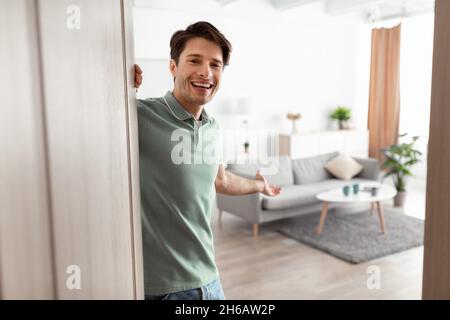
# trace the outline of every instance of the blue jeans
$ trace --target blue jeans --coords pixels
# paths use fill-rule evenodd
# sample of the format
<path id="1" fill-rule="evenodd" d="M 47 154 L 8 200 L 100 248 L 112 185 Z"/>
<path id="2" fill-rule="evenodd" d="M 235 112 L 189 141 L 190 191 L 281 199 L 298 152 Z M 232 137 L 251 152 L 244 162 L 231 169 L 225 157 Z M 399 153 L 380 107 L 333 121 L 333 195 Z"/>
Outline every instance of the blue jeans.
<path id="1" fill-rule="evenodd" d="M 225 300 L 223 289 L 219 277 L 213 281 L 199 288 L 196 288 L 183 291 L 166 294 L 158 295 L 145 295 L 145 300 Z"/>

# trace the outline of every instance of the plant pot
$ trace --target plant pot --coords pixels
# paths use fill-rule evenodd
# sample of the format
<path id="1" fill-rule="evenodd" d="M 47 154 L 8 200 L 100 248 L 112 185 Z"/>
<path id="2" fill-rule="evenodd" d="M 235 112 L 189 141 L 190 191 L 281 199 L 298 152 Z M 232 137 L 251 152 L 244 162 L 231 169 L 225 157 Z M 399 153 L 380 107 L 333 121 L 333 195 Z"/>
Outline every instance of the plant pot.
<path id="1" fill-rule="evenodd" d="M 405 191 L 400 191 L 402 192 L 398 192 L 397 194 L 394 198 L 394 207 L 403 207 L 404 205 L 405 200 L 407 192 Z"/>
<path id="2" fill-rule="evenodd" d="M 347 120 L 339 120 L 338 122 L 339 126 L 339 130 L 345 130 L 349 129 L 349 124 Z"/>

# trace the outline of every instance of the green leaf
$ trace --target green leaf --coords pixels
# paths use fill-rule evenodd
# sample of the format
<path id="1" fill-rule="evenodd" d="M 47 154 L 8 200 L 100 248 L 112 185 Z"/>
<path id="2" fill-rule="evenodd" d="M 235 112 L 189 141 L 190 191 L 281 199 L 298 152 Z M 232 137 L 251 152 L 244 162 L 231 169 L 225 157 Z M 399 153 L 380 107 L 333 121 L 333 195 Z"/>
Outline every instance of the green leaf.
<path id="1" fill-rule="evenodd" d="M 344 106 L 338 106 L 330 115 L 330 116 L 332 119 L 341 120 L 349 120 L 351 117 L 351 109 L 348 108 Z"/>
<path id="2" fill-rule="evenodd" d="M 421 160 L 420 157 L 423 153 L 415 149 L 415 143 L 419 138 L 419 136 L 413 136 L 410 143 L 400 143 L 381 148 L 380 149 L 385 157 L 382 167 L 389 170 L 384 176 L 383 179 L 387 177 L 392 176 L 395 185 L 398 191 L 405 191 L 406 183 L 404 179 L 405 176 L 412 176 L 411 167 Z M 398 135 L 400 137 L 404 137 L 408 134 L 406 133 Z"/>

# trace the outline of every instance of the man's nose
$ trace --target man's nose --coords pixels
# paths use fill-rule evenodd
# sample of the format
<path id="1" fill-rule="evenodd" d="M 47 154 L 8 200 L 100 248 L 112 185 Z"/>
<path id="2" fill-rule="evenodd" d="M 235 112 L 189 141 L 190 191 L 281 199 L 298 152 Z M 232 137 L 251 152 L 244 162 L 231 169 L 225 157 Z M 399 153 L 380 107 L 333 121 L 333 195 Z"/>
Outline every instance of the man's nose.
<path id="1" fill-rule="evenodd" d="M 206 64 L 202 64 L 200 72 L 200 76 L 201 76 L 205 78 L 210 78 L 212 76 L 212 72 L 210 67 L 209 64 L 205 63 Z"/>

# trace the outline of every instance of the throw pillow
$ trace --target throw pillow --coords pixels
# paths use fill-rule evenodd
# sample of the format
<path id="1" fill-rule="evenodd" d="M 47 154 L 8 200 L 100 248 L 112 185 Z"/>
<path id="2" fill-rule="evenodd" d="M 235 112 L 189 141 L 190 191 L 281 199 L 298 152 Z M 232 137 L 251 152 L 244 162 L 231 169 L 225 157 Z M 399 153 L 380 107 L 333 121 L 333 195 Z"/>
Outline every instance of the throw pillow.
<path id="1" fill-rule="evenodd" d="M 340 179 L 349 180 L 362 171 L 363 167 L 351 157 L 344 154 L 342 154 L 327 162 L 324 167 L 334 176 Z"/>

